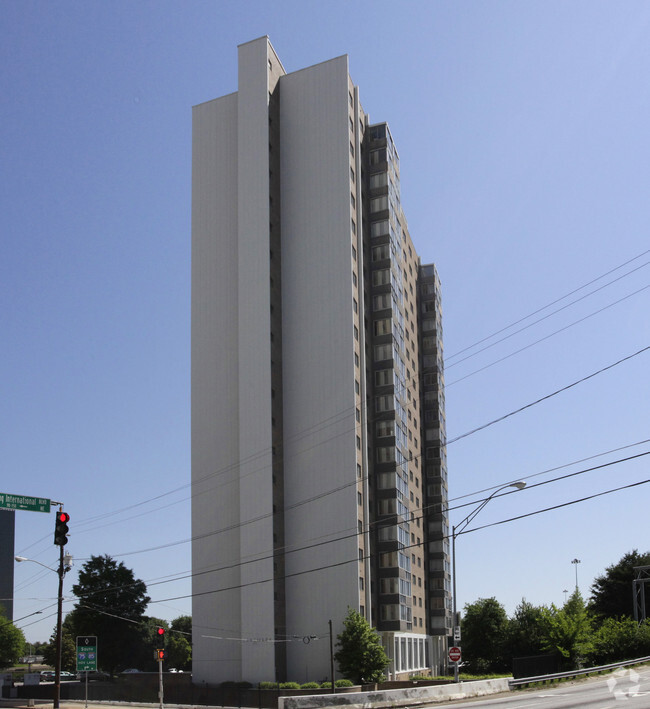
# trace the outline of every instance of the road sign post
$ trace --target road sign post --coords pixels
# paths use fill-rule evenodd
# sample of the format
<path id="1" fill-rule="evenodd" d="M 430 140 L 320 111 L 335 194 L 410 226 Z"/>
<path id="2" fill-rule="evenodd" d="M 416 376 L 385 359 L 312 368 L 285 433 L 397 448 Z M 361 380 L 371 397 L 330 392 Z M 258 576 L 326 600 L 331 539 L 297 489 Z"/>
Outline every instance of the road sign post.
<path id="1" fill-rule="evenodd" d="M 85 707 L 88 708 L 88 671 L 97 671 L 97 636 L 78 636 L 76 640 L 76 667 L 78 672 L 85 672 Z"/>

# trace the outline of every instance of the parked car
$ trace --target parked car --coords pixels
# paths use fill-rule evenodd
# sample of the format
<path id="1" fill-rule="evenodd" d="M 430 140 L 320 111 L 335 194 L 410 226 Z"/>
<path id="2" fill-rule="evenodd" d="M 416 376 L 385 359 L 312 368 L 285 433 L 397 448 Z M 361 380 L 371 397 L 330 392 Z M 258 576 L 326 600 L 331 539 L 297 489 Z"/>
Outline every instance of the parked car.
<path id="1" fill-rule="evenodd" d="M 140 673 L 140 669 L 130 668 L 122 671 L 122 674 L 127 674 Z"/>
<path id="2" fill-rule="evenodd" d="M 49 670 L 45 670 L 40 672 L 40 681 L 54 681 L 55 677 L 55 671 Z"/>
<path id="3" fill-rule="evenodd" d="M 65 671 L 61 671 L 60 674 L 60 680 L 63 681 L 73 681 L 77 679 L 77 675 L 71 672 Z"/>

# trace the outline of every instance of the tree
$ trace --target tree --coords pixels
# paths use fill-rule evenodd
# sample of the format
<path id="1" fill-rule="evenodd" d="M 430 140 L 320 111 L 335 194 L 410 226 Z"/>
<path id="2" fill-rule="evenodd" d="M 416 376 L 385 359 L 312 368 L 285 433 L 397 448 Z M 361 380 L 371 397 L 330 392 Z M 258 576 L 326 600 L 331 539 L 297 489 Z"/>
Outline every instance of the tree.
<path id="1" fill-rule="evenodd" d="M 181 670 L 191 670 L 192 656 L 192 621 L 191 616 L 180 616 L 172 621 L 168 644 L 169 654 L 169 665 Z"/>
<path id="2" fill-rule="evenodd" d="M 591 598 L 590 609 L 597 616 L 602 619 L 606 618 L 633 617 L 633 589 L 634 567 L 650 565 L 650 551 L 640 555 L 636 549 L 631 552 L 625 554 L 618 563 L 607 567 L 605 573 L 595 579 L 591 587 Z"/>
<path id="3" fill-rule="evenodd" d="M 335 657 L 339 670 L 343 676 L 357 684 L 379 682 L 384 678 L 384 671 L 390 662 L 380 642 L 379 636 L 362 615 L 352 608 L 348 608 L 348 613 L 343 622 L 344 629 L 337 637 L 337 650 Z"/>
<path id="4" fill-rule="evenodd" d="M 18 628 L 8 619 L 5 616 L 4 608 L 0 607 L 0 667 L 5 667 L 14 664 L 17 660 L 24 652 L 25 639 L 22 631 Z"/>
<path id="5" fill-rule="evenodd" d="M 592 647 L 589 657 L 589 665 L 601 665 L 650 655 L 650 620 L 639 624 L 631 618 L 606 618 L 594 634 Z"/>
<path id="6" fill-rule="evenodd" d="M 112 673 L 118 668 L 132 666 L 141 649 L 144 613 L 150 600 L 146 593 L 146 586 L 144 582 L 135 578 L 133 572 L 124 565 L 106 556 L 93 556 L 83 566 L 79 573 L 78 583 L 72 586 L 72 593 L 79 599 L 69 617 L 73 629 L 72 636 L 92 635 L 98 638 L 98 660 L 101 667 Z"/>
<path id="7" fill-rule="evenodd" d="M 560 610 L 553 604 L 548 608 L 542 608 L 542 625 L 545 649 L 558 655 L 563 665 L 570 669 L 575 669 L 579 667 L 581 662 L 591 649 L 591 621 L 579 590 L 577 588 Z"/>
<path id="8" fill-rule="evenodd" d="M 494 597 L 486 599 L 479 599 L 475 603 L 466 605 L 462 622 L 462 643 L 464 659 L 472 671 L 479 673 L 504 671 L 509 666 L 504 656 L 504 646 L 508 625 L 508 619 L 505 609 Z"/>
<path id="9" fill-rule="evenodd" d="M 64 622 L 62 628 L 61 659 L 61 670 L 76 672 L 76 644 L 75 639 L 71 634 L 71 622 Z M 54 630 L 50 638 L 49 643 L 42 648 L 42 652 L 45 664 L 54 667 L 56 660 L 56 630 Z"/>
<path id="10" fill-rule="evenodd" d="M 544 651 L 544 641 L 541 624 L 543 611 L 541 607 L 535 607 L 523 598 L 521 603 L 516 608 L 513 616 L 509 621 L 504 641 L 504 657 L 508 661 L 516 657 L 525 657 L 537 655 Z"/>

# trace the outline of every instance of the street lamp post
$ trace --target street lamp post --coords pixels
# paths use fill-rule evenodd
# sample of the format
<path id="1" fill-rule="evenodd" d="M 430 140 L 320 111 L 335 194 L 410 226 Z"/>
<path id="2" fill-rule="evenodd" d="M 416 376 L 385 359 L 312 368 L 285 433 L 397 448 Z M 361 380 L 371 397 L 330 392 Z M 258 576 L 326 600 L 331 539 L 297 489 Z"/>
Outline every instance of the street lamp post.
<path id="1" fill-rule="evenodd" d="M 64 554 L 63 546 L 60 546 L 60 553 L 58 569 L 54 569 L 36 560 L 30 559 L 20 556 L 15 556 L 15 561 L 19 562 L 28 561 L 39 565 L 57 574 L 59 578 L 57 600 L 57 619 L 55 655 L 55 677 L 53 703 L 53 709 L 59 709 L 60 703 L 60 682 L 62 651 L 62 614 L 63 592 L 63 580 L 65 573 L 71 568 L 71 556 L 68 554 Z"/>
<path id="2" fill-rule="evenodd" d="M 581 560 L 574 558 L 571 562 L 575 567 L 575 576 L 576 580 L 575 587 L 577 591 L 578 589 L 578 566 L 581 562 Z"/>
<path id="3" fill-rule="evenodd" d="M 456 538 L 474 519 L 490 501 L 500 492 L 510 487 L 520 490 L 526 487 L 526 481 L 517 481 L 501 487 L 494 491 L 484 500 L 466 517 L 457 525 L 452 526 L 452 581 L 453 603 L 453 624 L 456 625 L 458 621 L 457 612 L 456 571 Z M 458 684 L 459 676 L 459 662 L 454 662 L 454 680 Z"/>

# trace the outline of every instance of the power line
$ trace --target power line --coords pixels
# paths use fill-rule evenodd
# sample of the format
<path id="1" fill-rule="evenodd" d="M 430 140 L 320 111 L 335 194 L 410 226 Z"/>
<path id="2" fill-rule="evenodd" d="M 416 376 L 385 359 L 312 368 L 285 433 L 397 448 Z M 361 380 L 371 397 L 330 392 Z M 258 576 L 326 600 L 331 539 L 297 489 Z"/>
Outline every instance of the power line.
<path id="1" fill-rule="evenodd" d="M 452 359 L 465 352 L 500 334 L 551 307 L 589 286 L 644 256 L 650 253 L 650 250 L 647 250 L 630 259 L 573 290 L 523 317 L 503 327 L 495 332 L 448 356 L 447 360 Z"/>
<path id="2" fill-rule="evenodd" d="M 650 479 L 623 486 L 558 505 L 479 527 L 461 532 L 464 534 L 488 527 L 503 524 L 564 507 L 576 504 L 609 494 L 649 483 Z M 273 582 L 274 578 L 267 578 L 222 588 L 193 593 L 152 601 L 152 603 L 159 603 L 179 600 L 187 598 L 192 598 L 264 584 Z M 339 567 L 347 564 L 358 563 L 360 558 L 356 557 L 351 559 L 284 575 L 284 579 L 291 578 Z M 449 539 L 453 535 L 445 535 L 442 539 Z M 404 549 L 410 548 L 418 545 L 406 545 Z M 363 560 L 370 558 L 371 555 L 366 555 Z"/>
<path id="3" fill-rule="evenodd" d="M 601 286 L 554 311 L 515 331 L 489 344 L 459 360 L 450 364 L 446 361 L 446 368 L 447 370 L 507 340 L 526 330 L 581 301 L 641 269 L 650 264 L 650 260 L 625 274 Z"/>
<path id="4" fill-rule="evenodd" d="M 627 295 L 622 298 L 607 305 L 533 342 L 470 373 L 445 385 L 445 390 L 454 385 L 502 362 L 542 342 L 547 340 L 564 331 L 634 296 L 650 288 L 650 284 L 643 287 Z"/>
<path id="5" fill-rule="evenodd" d="M 646 346 L 640 350 L 592 373 L 568 385 L 534 401 L 480 426 L 473 429 L 465 433 L 447 441 L 447 445 L 454 443 L 475 433 L 491 426 L 538 404 L 574 387 L 600 374 L 649 350 L 650 346 Z"/>

